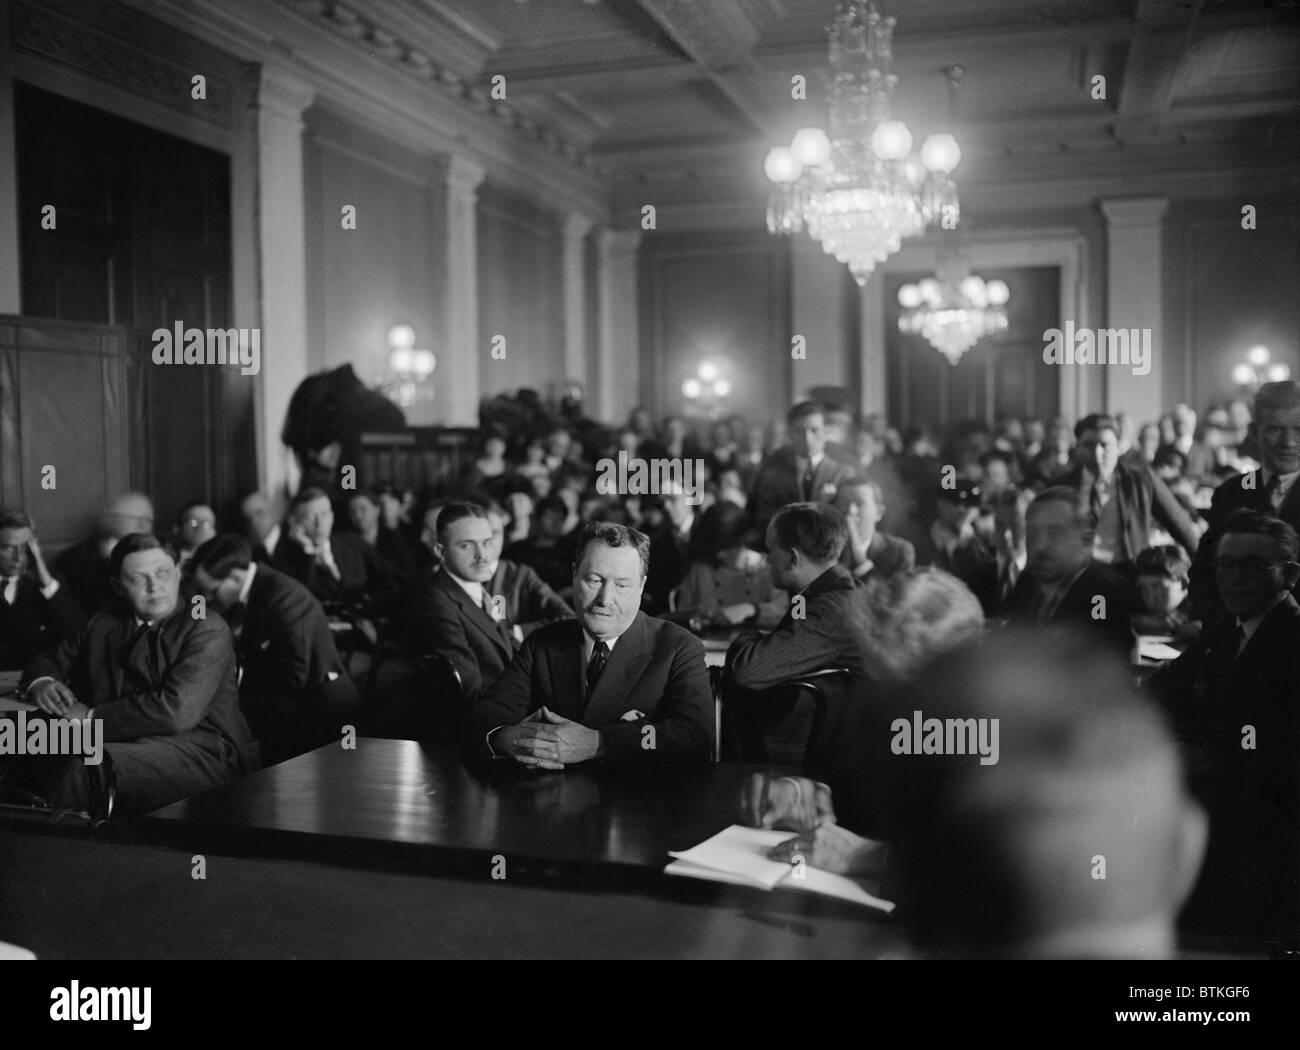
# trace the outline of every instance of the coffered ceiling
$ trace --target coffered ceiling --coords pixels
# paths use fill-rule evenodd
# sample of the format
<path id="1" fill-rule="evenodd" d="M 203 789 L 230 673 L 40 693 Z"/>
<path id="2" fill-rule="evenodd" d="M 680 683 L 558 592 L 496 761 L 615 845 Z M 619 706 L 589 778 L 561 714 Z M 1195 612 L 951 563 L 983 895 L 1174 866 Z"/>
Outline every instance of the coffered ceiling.
<path id="1" fill-rule="evenodd" d="M 965 155 L 957 174 L 977 202 L 992 203 L 1005 193 L 1051 196 L 1057 186 L 1156 189 L 1166 177 L 1188 187 L 1197 172 L 1270 172 L 1273 179 L 1294 179 L 1300 122 L 1300 5 L 1284 0 L 909 0 L 880 6 L 895 17 L 895 111 L 919 136 L 940 129 L 955 131 Z M 628 209 L 649 198 L 699 206 L 763 198 L 763 154 L 801 126 L 825 123 L 826 34 L 833 0 L 348 0 L 280 0 L 304 16 L 340 27 L 373 55 L 419 67 L 431 64 L 482 105 L 493 75 L 506 77 L 507 101 L 486 103 L 512 112 L 514 121 L 603 173 L 616 203 Z M 807 77 L 808 100 L 791 99 L 791 77 Z M 951 99 L 945 69 L 961 67 L 961 87 Z M 1089 90 L 1095 75 L 1106 77 L 1106 98 L 1096 101 Z"/>

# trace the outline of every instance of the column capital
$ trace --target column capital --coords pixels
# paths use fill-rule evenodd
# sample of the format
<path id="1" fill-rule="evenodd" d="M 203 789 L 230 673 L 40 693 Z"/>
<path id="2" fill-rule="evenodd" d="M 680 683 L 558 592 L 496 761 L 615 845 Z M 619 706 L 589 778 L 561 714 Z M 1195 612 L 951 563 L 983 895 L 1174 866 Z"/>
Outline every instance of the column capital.
<path id="1" fill-rule="evenodd" d="M 242 83 L 246 107 L 267 110 L 288 119 L 301 120 L 302 114 L 315 100 L 315 89 L 305 80 L 278 66 L 266 63 L 245 65 L 242 71 Z"/>
<path id="2" fill-rule="evenodd" d="M 438 183 L 446 187 L 454 197 L 475 197 L 478 188 L 485 179 L 486 169 L 472 160 L 457 154 L 440 154 L 434 157 L 434 172 Z"/>
<path id="3" fill-rule="evenodd" d="M 593 220 L 578 212 L 567 211 L 562 214 L 561 229 L 566 242 L 581 242 L 589 235 L 595 224 Z"/>
<path id="4" fill-rule="evenodd" d="M 1108 228 L 1138 227 L 1156 225 L 1162 220 L 1168 209 L 1169 201 L 1166 197 L 1125 198 L 1101 201 L 1101 209 L 1107 221 Z"/>
<path id="5" fill-rule="evenodd" d="M 634 253 L 639 247 L 643 234 L 639 229 L 627 230 L 604 227 L 598 232 L 598 243 L 602 252 L 613 255 Z"/>

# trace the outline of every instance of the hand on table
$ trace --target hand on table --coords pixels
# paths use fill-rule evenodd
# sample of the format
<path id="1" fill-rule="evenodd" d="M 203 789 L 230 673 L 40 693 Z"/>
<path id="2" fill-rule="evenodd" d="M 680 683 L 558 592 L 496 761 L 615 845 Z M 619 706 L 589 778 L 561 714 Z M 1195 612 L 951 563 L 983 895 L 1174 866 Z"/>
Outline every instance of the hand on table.
<path id="1" fill-rule="evenodd" d="M 48 714 L 59 716 L 67 716 L 74 706 L 83 708 L 72 691 L 66 684 L 50 678 L 40 682 L 26 692 L 24 698 L 35 705 L 37 709 Z"/>
<path id="2" fill-rule="evenodd" d="M 826 824 L 835 824 L 835 819 L 830 788 L 826 784 L 802 777 L 767 778 L 764 774 L 757 773 L 752 775 L 742 801 L 742 810 L 749 826 L 807 832 Z"/>
<path id="3" fill-rule="evenodd" d="M 505 752 L 527 767 L 561 771 L 565 766 L 597 757 L 601 746 L 600 733 L 541 707 L 515 726 L 504 727 L 492 736 L 492 746 Z"/>
<path id="4" fill-rule="evenodd" d="M 782 842 L 768 851 L 768 858 L 777 861 L 792 862 L 796 856 L 803 857 L 808 866 L 839 874 L 878 877 L 884 873 L 885 847 L 883 843 L 861 837 L 836 824 L 826 824 Z"/>

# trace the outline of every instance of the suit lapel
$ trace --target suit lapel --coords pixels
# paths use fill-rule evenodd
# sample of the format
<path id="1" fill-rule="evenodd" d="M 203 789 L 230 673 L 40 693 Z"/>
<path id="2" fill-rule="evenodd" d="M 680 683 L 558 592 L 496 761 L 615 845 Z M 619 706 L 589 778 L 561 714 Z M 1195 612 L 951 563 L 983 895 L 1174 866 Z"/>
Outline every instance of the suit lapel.
<path id="1" fill-rule="evenodd" d="M 623 702 L 648 663 L 650 654 L 646 636 L 648 632 L 645 614 L 638 613 L 627 631 L 618 639 L 608 661 L 584 707 L 581 720 L 589 727 L 615 721 Z M 585 666 L 583 672 L 585 686 Z"/>
<path id="2" fill-rule="evenodd" d="M 566 631 L 552 651 L 548 667 L 549 681 L 549 695 L 555 712 L 574 720 L 582 720 L 586 699 L 585 666 L 583 651 L 583 632 L 580 620 L 575 619 L 565 624 Z"/>
<path id="3" fill-rule="evenodd" d="M 475 604 L 467 593 L 443 569 L 439 572 L 440 583 L 458 604 L 463 617 L 502 650 L 508 661 L 513 658 L 513 646 L 509 638 L 508 631 L 501 622 L 494 619 L 480 606 Z"/>
<path id="4" fill-rule="evenodd" d="M 1297 479 L 1292 485 L 1287 495 L 1277 512 L 1277 516 L 1296 527 L 1300 529 L 1300 479 Z M 1265 508 L 1269 513 L 1273 513 L 1271 506 Z"/>

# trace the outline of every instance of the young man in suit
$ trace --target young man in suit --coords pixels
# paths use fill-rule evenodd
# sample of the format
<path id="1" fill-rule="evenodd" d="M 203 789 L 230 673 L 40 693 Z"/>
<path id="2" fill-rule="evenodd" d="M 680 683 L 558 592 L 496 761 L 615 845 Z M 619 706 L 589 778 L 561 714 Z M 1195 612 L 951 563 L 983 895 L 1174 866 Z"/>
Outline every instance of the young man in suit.
<path id="1" fill-rule="evenodd" d="M 880 485 L 873 479 L 856 476 L 845 480 L 838 488 L 835 505 L 845 517 L 848 530 L 848 538 L 841 556 L 841 564 L 859 580 L 888 579 L 915 566 L 915 549 L 910 542 L 882 531 L 879 526 L 887 510 Z"/>
<path id="2" fill-rule="evenodd" d="M 825 427 L 825 409 L 817 401 L 805 400 L 794 405 L 786 416 L 790 444 L 774 450 L 764 460 L 753 483 L 749 503 L 755 529 L 759 535 L 765 535 L 768 523 L 780 508 L 793 503 L 815 501 L 830 503 L 835 500 L 839 487 L 854 471 L 854 467 L 828 454 Z"/>
<path id="3" fill-rule="evenodd" d="M 142 813 L 231 781 L 251 768 L 251 733 L 238 705 L 235 657 L 228 628 L 220 616 L 193 617 L 189 606 L 179 601 L 180 572 L 173 548 L 151 535 L 131 534 L 114 546 L 110 562 L 115 587 L 127 611 L 100 613 L 57 649 L 39 656 L 24 674 L 23 696 L 46 714 L 81 719 L 98 719 L 116 774 L 119 810 Z M 84 809 L 89 785 L 68 782 L 69 797 L 50 801 Z"/>
<path id="4" fill-rule="evenodd" d="M 42 651 L 55 647 L 84 624 L 85 616 L 67 589 L 51 575 L 44 562 L 30 519 L 23 512 L 0 509 L 0 671 L 21 671 Z"/>
<path id="5" fill-rule="evenodd" d="M 389 570 L 378 554 L 354 533 L 334 532 L 334 513 L 329 496 L 320 488 L 305 488 L 295 496 L 291 506 L 288 535 L 279 542 L 271 565 L 299 581 L 326 606 L 360 606 L 370 613 L 383 612 L 395 593 Z"/>
<path id="6" fill-rule="evenodd" d="M 464 728 L 463 741 L 474 753 L 497 759 L 512 759 L 527 767 L 557 770 L 594 759 L 609 764 L 654 764 L 670 761 L 706 761 L 712 750 L 713 705 L 702 643 L 683 628 L 642 614 L 639 607 L 648 569 L 649 541 L 641 532 L 614 523 L 592 522 L 581 531 L 575 553 L 573 584 L 579 619 L 544 626 L 528 637 L 503 675 L 471 709 Z"/>
<path id="7" fill-rule="evenodd" d="M 1300 382 L 1286 381 L 1263 385 L 1256 396 L 1254 418 L 1248 428 L 1248 436 L 1259 449 L 1261 468 L 1227 479 L 1215 489 L 1211 506 L 1206 515 L 1209 526 L 1193 561 L 1190 578 L 1192 605 L 1198 619 L 1210 624 L 1226 612 L 1216 590 L 1214 564 L 1216 544 L 1228 514 L 1237 508 L 1247 508 L 1278 517 L 1300 531 L 1300 453 Z"/>
<path id="8" fill-rule="evenodd" d="M 314 596 L 302 584 L 269 566 L 254 561 L 250 541 L 238 535 L 224 534 L 204 543 L 195 553 L 191 563 L 196 590 L 227 619 L 233 633 L 241 671 L 239 688 L 241 707 L 262 749 L 262 766 L 270 765 L 337 739 L 342 725 L 355 722 L 362 701 L 339 656 L 324 611 Z"/>
<path id="9" fill-rule="evenodd" d="M 1093 559 L 1093 535 L 1090 517 L 1076 488 L 1058 485 L 1039 494 L 1026 510 L 1026 562 L 1005 613 L 1012 620 L 1046 626 L 1071 623 L 1109 639 L 1120 651 L 1127 652 L 1133 643 L 1128 621 L 1134 604 L 1132 590 L 1122 575 Z"/>
<path id="10" fill-rule="evenodd" d="M 442 508 L 438 523 L 437 557 L 441 567 L 426 574 L 415 591 L 411 606 L 411 648 L 418 652 L 436 651 L 448 657 L 461 676 L 463 700 L 472 704 L 486 688 L 494 684 L 514 658 L 526 636 L 544 624 L 574 617 L 573 610 L 530 568 L 499 558 L 500 544 L 486 511 L 474 503 L 452 503 Z"/>
<path id="11" fill-rule="evenodd" d="M 1187 753 L 1192 788 L 1210 810 L 1210 843 L 1206 866 L 1185 918 L 1191 928 L 1214 934 L 1270 940 L 1294 948 L 1300 940 L 1300 608 L 1291 592 L 1300 576 L 1300 544 L 1294 527 L 1272 516 L 1241 507 L 1227 515 L 1215 548 L 1214 574 L 1227 615 L 1207 629 L 1181 657 L 1154 675 L 1150 686 L 1168 710 Z"/>

